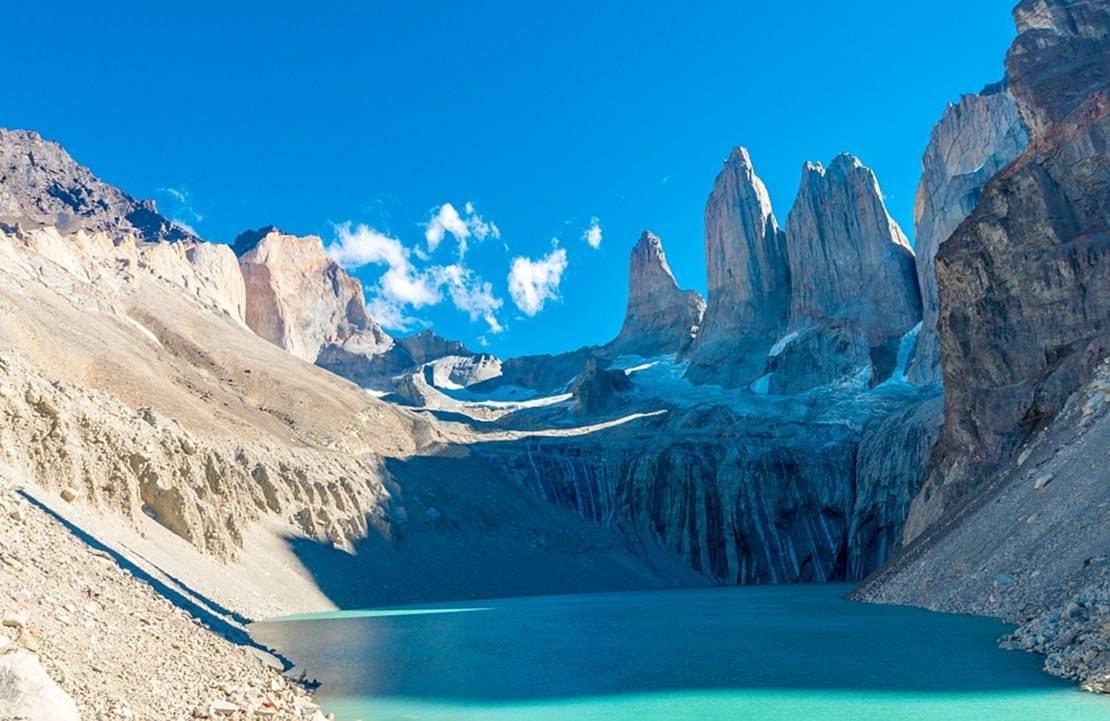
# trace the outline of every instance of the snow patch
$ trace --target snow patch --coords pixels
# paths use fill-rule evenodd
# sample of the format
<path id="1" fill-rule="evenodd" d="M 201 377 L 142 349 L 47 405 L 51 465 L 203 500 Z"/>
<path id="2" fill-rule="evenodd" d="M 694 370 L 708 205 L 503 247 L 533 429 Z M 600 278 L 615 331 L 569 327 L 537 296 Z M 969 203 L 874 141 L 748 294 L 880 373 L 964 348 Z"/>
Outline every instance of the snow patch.
<path id="1" fill-rule="evenodd" d="M 161 349 L 162 345 L 158 338 L 146 327 L 134 319 L 129 316 L 126 316 L 127 320 L 141 332 L 151 340 Z"/>
<path id="2" fill-rule="evenodd" d="M 793 331 L 779 339 L 771 348 L 768 352 L 768 358 L 774 358 L 784 352 L 788 345 L 796 339 L 799 335 L 798 331 Z"/>

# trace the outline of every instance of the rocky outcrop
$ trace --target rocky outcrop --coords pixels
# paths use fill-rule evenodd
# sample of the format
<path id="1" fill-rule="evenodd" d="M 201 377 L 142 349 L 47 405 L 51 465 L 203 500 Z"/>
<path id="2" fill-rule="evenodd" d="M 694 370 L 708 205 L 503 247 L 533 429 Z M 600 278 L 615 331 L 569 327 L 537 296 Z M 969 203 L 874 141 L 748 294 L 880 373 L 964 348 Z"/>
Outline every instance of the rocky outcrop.
<path id="1" fill-rule="evenodd" d="M 583 371 L 575 380 L 570 389 L 575 405 L 574 412 L 578 414 L 588 414 L 597 413 L 610 407 L 614 402 L 618 394 L 633 390 L 633 385 L 623 370 L 599 369 L 596 360 L 591 358 Z"/>
<path id="2" fill-rule="evenodd" d="M 785 238 L 775 219 L 767 190 L 755 173 L 747 150 L 739 147 L 733 150 L 716 180 L 705 209 L 705 245 L 708 271 L 707 302 L 703 323 L 689 353 L 690 365 L 686 375 L 695 383 L 712 383 L 732 388 L 742 386 L 764 374 L 768 351 L 785 328 L 790 295 L 790 276 L 786 256 Z"/>
<path id="3" fill-rule="evenodd" d="M 0 129 L 0 223 L 11 226 L 22 224 L 25 228 L 51 226 L 65 236 L 81 229 L 89 232 L 106 231 L 117 233 L 132 233 L 142 241 L 181 240 L 193 236 L 159 214 L 152 200 L 139 201 L 115 187 L 102 182 L 85 167 L 79 164 L 57 143 L 45 140 L 36 132 Z"/>
<path id="4" fill-rule="evenodd" d="M 788 331 L 790 335 L 774 357 L 769 388 L 772 393 L 787 394 L 804 391 L 836 380 L 862 368 L 874 367 L 873 355 L 887 353 L 920 321 L 920 302 L 912 252 L 904 235 L 887 213 L 874 174 L 851 155 L 843 154 L 834 159 L 827 170 L 819 164 L 808 163 L 804 166 L 801 187 L 787 221 L 786 242 L 791 287 Z M 885 380 L 873 373 L 873 380 Z"/>
<path id="5" fill-rule="evenodd" d="M 724 583 L 780 583 L 859 579 L 879 566 L 900 537 L 904 512 L 918 488 L 921 471 L 937 433 L 937 397 L 905 389 L 904 395 L 852 400 L 825 398 L 808 407 L 794 400 L 762 399 L 749 408 L 732 407 L 700 397 L 689 406 L 664 405 L 665 412 L 574 438 L 539 437 L 473 446 L 475 452 L 543 499 L 574 511 L 593 523 L 619 531 L 631 548 L 662 548 Z M 625 402 L 625 414 L 653 407 L 650 388 L 630 375 L 637 390 Z M 873 453 L 861 450 L 861 441 L 884 441 Z"/>
<path id="6" fill-rule="evenodd" d="M 309 362 L 315 363 L 323 347 L 331 345 L 342 345 L 351 339 L 359 348 L 381 352 L 392 345 L 391 340 L 368 315 L 360 281 L 350 276 L 324 252 L 322 241 L 316 236 L 296 237 L 268 227 L 241 234 L 236 240 L 234 246 L 246 287 L 246 322 L 259 336 Z"/>
<path id="7" fill-rule="evenodd" d="M 944 369 L 946 431 L 930 462 L 920 510 L 908 527 L 922 529 L 943 515 L 972 486 L 991 475 L 1059 410 L 1067 396 L 1084 383 L 1093 364 L 1107 352 L 1101 337 L 1110 327 L 1110 153 L 1105 139 L 1110 133 L 1110 8 L 1103 2 L 1023 1 L 1014 12 L 1020 32 L 1005 61 L 1019 111 L 1033 138 L 1027 151 L 988 182 L 974 211 L 939 249 L 936 260 L 940 312 L 938 326 Z"/>
<path id="8" fill-rule="evenodd" d="M 689 348 L 696 335 L 705 311 L 705 302 L 695 291 L 681 291 L 664 256 L 661 239 L 646 230 L 632 250 L 629 267 L 629 296 L 624 320 L 619 336 L 604 347 L 603 353 L 611 357 L 626 354 L 651 357 L 675 353 L 682 354 Z"/>
<path id="9" fill-rule="evenodd" d="M 915 245 L 918 278 L 923 304 L 922 328 L 918 335 L 912 359 L 907 371 L 907 379 L 914 384 L 940 383 L 941 379 L 940 349 L 936 329 L 939 307 L 934 259 L 939 247 L 977 205 L 985 183 L 1007 164 L 1023 153 L 1028 143 L 1028 134 L 1018 114 L 1018 108 L 1005 82 L 986 87 L 979 95 L 964 95 L 957 104 L 950 104 L 934 128 L 922 160 L 922 176 L 918 185 L 914 211 Z"/>

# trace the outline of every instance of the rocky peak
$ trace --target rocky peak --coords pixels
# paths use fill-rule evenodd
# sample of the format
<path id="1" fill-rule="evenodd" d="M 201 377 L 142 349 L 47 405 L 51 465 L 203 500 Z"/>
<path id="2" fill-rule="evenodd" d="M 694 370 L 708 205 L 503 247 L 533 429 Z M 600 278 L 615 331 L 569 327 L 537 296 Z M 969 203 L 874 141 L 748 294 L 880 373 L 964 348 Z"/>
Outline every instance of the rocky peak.
<path id="1" fill-rule="evenodd" d="M 934 259 L 939 247 L 971 212 L 978 202 L 984 185 L 998 171 L 1024 152 L 1029 140 L 1027 131 L 1019 116 L 1017 106 L 1005 80 L 988 86 L 978 95 L 965 95 L 955 104 L 949 104 L 933 130 L 922 160 L 922 175 L 918 186 L 915 204 L 915 250 L 918 279 L 922 294 L 923 312 L 922 326 L 907 374 L 909 380 L 917 385 L 941 382 L 940 351 L 936 330 L 939 307 Z"/>
<path id="2" fill-rule="evenodd" d="M 707 304 L 704 321 L 690 352 L 689 378 L 696 383 L 716 383 L 729 387 L 744 385 L 762 374 L 768 350 L 784 328 L 789 305 L 790 279 L 784 236 L 774 216 L 769 195 L 764 185 L 755 173 L 747 149 L 736 147 L 716 179 L 705 209 L 705 244 L 707 263 Z"/>
<path id="3" fill-rule="evenodd" d="M 373 347 L 386 342 L 388 338 L 367 313 L 361 283 L 347 274 L 337 263 L 325 254 L 321 239 L 315 236 L 297 237 L 270 227 L 240 235 L 236 240 L 235 246 L 246 287 L 246 321 L 249 327 L 262 337 L 309 362 L 315 362 L 323 346 L 345 343 L 354 336 L 369 336 Z"/>
<path id="4" fill-rule="evenodd" d="M 801 187 L 787 221 L 786 239 L 792 285 L 789 325 L 794 328 L 841 318 L 856 322 L 871 346 L 894 334 L 905 334 L 920 320 L 920 302 L 915 275 L 913 255 L 905 236 L 887 212 L 874 173 L 852 155 L 840 154 L 824 169 L 819 162 L 804 164 Z"/>
<path id="5" fill-rule="evenodd" d="M 661 240 L 651 232 L 645 231 L 632 250 L 629 266 L 629 294 L 625 318 L 620 333 L 604 350 L 607 355 L 635 354 L 646 357 L 685 352 L 693 341 L 705 311 L 705 303 L 697 292 L 680 289 L 666 260 Z"/>
<path id="6" fill-rule="evenodd" d="M 1106 78 L 1110 76 L 1110 34 L 1110 4 L 1103 0 L 1022 0 L 1013 12 L 1019 34 L 1007 55 L 1006 64 L 1014 95 L 1018 100 L 1022 118 L 1034 136 L 1042 135 L 1050 124 L 1063 120 L 1095 93 L 1107 93 Z"/>
<path id="7" fill-rule="evenodd" d="M 1057 416 L 1071 395 L 1083 386 L 1110 344 L 1110 147 L 1110 3 L 1104 1 L 1023 0 L 1014 13 L 1020 32 L 1005 59 L 1011 90 L 1032 138 L 1026 151 L 988 181 L 973 211 L 940 246 L 935 258 L 940 312 L 936 326 L 944 361 L 945 427 L 906 527 L 919 532 L 948 511 L 967 491 L 1008 463 L 1021 447 Z"/>
<path id="8" fill-rule="evenodd" d="M 44 140 L 37 132 L 0 129 L 0 223 L 12 225 L 51 226 L 66 234 L 80 230 L 134 233 L 142 241 L 179 240 L 193 237 L 159 214 L 153 200 L 139 201 L 115 187 L 99 180 L 85 167 L 77 163 L 58 143 Z"/>

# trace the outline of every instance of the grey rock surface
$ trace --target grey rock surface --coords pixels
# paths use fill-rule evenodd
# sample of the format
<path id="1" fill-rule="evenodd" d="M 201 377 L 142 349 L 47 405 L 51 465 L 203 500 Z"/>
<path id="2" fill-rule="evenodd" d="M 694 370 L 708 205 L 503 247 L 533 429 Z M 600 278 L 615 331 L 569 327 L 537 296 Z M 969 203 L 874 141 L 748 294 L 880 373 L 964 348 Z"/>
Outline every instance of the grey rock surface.
<path id="1" fill-rule="evenodd" d="M 785 346 L 771 381 L 771 392 L 789 394 L 824 385 L 852 370 L 871 365 L 871 348 L 896 342 L 920 321 L 921 310 L 913 257 L 905 236 L 887 213 L 874 173 L 849 154 L 838 155 L 826 169 L 819 164 L 805 163 L 798 195 L 788 217 L 785 236 L 790 277 L 789 331 L 799 333 L 798 340 Z M 800 353 L 805 357 L 800 362 L 790 363 L 790 355 Z M 833 342 L 823 337 L 827 335 L 837 337 Z"/>
<path id="2" fill-rule="evenodd" d="M 703 323 L 690 350 L 688 376 L 694 383 L 712 383 L 728 388 L 740 387 L 763 375 L 768 351 L 785 328 L 790 299 L 790 277 L 784 235 L 777 223 L 766 187 L 755 173 L 747 149 L 736 147 L 716 179 L 705 208 L 705 243 L 708 275 L 706 307 Z"/>
<path id="3" fill-rule="evenodd" d="M 44 140 L 37 132 L 0 129 L 0 224 L 34 227 L 53 226 L 66 235 L 81 229 L 91 232 L 106 231 L 135 234 L 142 241 L 181 240 L 193 236 L 159 214 L 153 200 L 139 201 L 115 187 L 96 178 L 89 169 L 77 163 L 58 143 Z"/>
<path id="4" fill-rule="evenodd" d="M 1102 336 L 1110 327 L 1110 148 L 1105 141 L 1110 133 L 1110 4 L 1103 2 L 1039 2 L 1022 2 L 1014 12 L 1020 32 L 1006 58 L 1012 93 L 1033 138 L 1026 152 L 987 182 L 977 207 L 938 250 L 936 264 L 940 310 L 937 327 L 944 364 L 946 430 L 929 465 L 923 497 L 907 527 L 920 530 L 939 518 L 974 485 L 998 472 L 1021 444 L 1038 432 L 1089 377 L 1091 367 L 1107 352 Z"/>
<path id="5" fill-rule="evenodd" d="M 22 652 L 0 654 L 0 717 L 31 721 L 79 721 L 76 704 L 50 677 L 43 668 L 34 654 Z"/>
<path id="6" fill-rule="evenodd" d="M 618 336 L 603 348 L 603 353 L 609 356 L 628 354 L 650 357 L 675 353 L 682 354 L 689 348 L 697 333 L 705 312 L 706 304 L 697 292 L 680 289 L 666 260 L 661 240 L 646 230 L 632 250 L 629 266 L 629 294 L 624 322 Z"/>
<path id="7" fill-rule="evenodd" d="M 914 215 L 915 255 L 923 305 L 922 327 L 907 374 L 908 379 L 915 384 L 938 383 L 942 380 L 939 340 L 936 333 L 939 305 L 934 259 L 940 246 L 977 205 L 985 183 L 1006 165 L 1024 152 L 1029 138 L 1006 82 L 986 87 L 979 95 L 963 95 L 958 103 L 949 105 L 934 128 L 922 160 L 922 174 L 917 191 Z"/>

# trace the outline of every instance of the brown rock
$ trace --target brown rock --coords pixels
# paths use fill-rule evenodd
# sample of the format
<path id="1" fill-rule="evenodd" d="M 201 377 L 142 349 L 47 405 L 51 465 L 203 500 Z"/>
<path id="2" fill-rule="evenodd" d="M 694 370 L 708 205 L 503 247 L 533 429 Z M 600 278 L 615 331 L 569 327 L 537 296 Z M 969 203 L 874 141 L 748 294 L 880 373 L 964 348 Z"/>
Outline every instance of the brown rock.
<path id="1" fill-rule="evenodd" d="M 360 282 L 350 276 L 324 253 L 322 241 L 316 236 L 296 237 L 270 227 L 242 234 L 236 240 L 235 246 L 246 287 L 246 322 L 258 335 L 309 362 L 315 363 L 322 347 L 352 341 L 384 350 L 391 345 L 390 339 L 368 315 Z"/>

